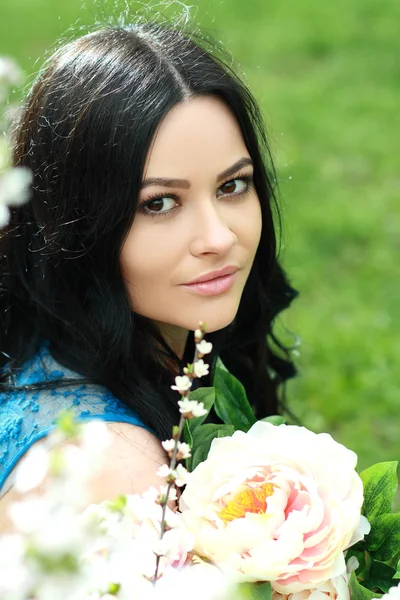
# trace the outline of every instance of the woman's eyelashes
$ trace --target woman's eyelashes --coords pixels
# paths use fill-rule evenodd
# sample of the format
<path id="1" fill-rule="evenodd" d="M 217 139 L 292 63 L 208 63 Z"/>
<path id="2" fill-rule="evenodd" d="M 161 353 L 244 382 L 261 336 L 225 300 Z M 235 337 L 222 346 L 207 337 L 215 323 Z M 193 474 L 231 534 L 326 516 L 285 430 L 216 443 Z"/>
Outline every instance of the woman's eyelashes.
<path id="1" fill-rule="evenodd" d="M 154 217 L 161 217 L 169 215 L 180 206 L 181 201 L 179 196 L 175 194 L 167 194 L 160 193 L 152 196 L 139 205 L 138 210 L 144 214 Z M 238 197 L 250 192 L 253 186 L 253 175 L 245 174 L 239 174 L 236 178 L 228 180 L 219 187 L 216 194 L 218 198 L 231 196 Z"/>

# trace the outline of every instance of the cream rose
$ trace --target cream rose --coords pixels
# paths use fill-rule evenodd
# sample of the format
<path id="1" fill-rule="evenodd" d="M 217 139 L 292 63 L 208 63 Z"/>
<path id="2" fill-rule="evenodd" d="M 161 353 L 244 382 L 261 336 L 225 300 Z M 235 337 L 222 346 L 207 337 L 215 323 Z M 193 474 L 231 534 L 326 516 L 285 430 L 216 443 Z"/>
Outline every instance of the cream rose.
<path id="1" fill-rule="evenodd" d="M 237 430 L 231 437 L 214 439 L 208 458 L 191 473 L 185 490 L 180 498 L 180 506 L 186 526 L 195 534 L 195 551 L 229 570 L 235 570 L 240 579 L 250 581 L 271 581 L 274 589 L 282 594 L 290 594 L 317 587 L 322 583 L 345 572 L 344 550 L 363 536 L 366 529 L 360 529 L 360 512 L 363 500 L 363 485 L 355 469 L 357 457 L 354 453 L 335 441 L 327 434 L 316 434 L 302 427 L 281 425 L 275 426 L 265 422 L 258 422 L 246 433 Z"/>

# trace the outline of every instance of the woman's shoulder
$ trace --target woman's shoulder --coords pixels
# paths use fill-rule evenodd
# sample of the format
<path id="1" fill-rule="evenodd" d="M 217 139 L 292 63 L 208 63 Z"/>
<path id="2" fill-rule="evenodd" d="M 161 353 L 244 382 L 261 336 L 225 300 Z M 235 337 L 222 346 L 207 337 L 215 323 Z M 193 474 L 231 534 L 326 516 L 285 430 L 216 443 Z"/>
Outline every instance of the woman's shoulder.
<path id="1" fill-rule="evenodd" d="M 79 422 L 94 419 L 101 419 L 107 422 L 123 423 L 141 428 L 148 429 L 138 415 L 104 387 L 98 384 L 84 383 L 81 375 L 64 367 L 54 359 L 49 350 L 49 345 L 44 342 L 35 356 L 25 363 L 14 377 L 12 383 L 15 390 L 0 393 L 0 496 L 5 481 L 18 461 L 34 443 L 47 435 L 53 428 L 58 415 L 65 410 L 71 411 Z"/>

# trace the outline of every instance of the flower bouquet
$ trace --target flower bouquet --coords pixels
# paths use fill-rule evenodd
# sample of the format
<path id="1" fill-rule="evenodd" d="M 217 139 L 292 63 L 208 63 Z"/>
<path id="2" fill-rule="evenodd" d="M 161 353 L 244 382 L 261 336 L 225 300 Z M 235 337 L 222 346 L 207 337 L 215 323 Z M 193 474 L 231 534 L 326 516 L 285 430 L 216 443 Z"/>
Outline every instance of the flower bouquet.
<path id="1" fill-rule="evenodd" d="M 212 348 L 204 339 L 204 327 L 195 332 L 197 345 L 194 361 L 175 382 L 181 418 L 164 447 L 171 460 L 158 471 L 165 484 L 142 495 L 122 496 L 113 501 L 88 506 L 85 485 L 107 447 L 107 427 L 100 421 L 78 427 L 68 415 L 61 417 L 58 429 L 45 446 L 34 448 L 17 470 L 16 486 L 21 492 L 33 492 L 11 508 L 14 532 L 0 537 L 0 599 L 15 600 L 114 600 L 154 599 L 179 596 L 205 600 L 309 600 L 367 600 L 385 595 L 400 597 L 398 563 L 400 556 L 400 515 L 391 513 L 391 504 L 397 488 L 396 463 L 381 463 L 357 474 L 355 454 L 325 434 L 316 434 L 302 427 L 285 425 L 277 415 L 256 423 L 242 385 L 220 364 L 216 368 L 215 387 L 190 391 L 193 379 L 208 373 L 204 357 Z M 205 422 L 212 406 L 224 423 L 218 425 Z M 41 483 L 46 492 L 39 496 L 33 490 Z M 64 444 L 50 453 L 49 449 L 64 439 Z"/>
<path id="2" fill-rule="evenodd" d="M 187 529 L 195 536 L 195 553 L 210 560 L 239 581 L 257 582 L 257 597 L 289 598 L 293 600 L 337 598 L 369 599 L 381 596 L 400 582 L 400 515 L 390 512 L 398 486 L 397 461 L 377 464 L 358 474 L 356 470 L 357 455 L 325 434 L 316 434 L 303 427 L 285 425 L 282 416 L 272 416 L 257 423 L 243 387 L 219 361 L 215 374 L 215 387 L 199 389 L 190 395 L 192 401 L 197 400 L 210 411 L 212 406 L 224 424 L 220 425 L 205 423 L 206 415 L 186 421 L 186 440 L 192 448 L 192 456 L 186 461 L 190 474 L 179 504 Z"/>

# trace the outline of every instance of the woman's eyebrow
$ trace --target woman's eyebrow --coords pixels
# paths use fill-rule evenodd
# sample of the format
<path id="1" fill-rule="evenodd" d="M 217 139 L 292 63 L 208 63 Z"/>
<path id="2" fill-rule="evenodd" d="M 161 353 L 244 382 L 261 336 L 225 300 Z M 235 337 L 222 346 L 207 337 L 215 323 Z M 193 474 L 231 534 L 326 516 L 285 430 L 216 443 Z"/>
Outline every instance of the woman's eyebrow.
<path id="1" fill-rule="evenodd" d="M 162 186 L 172 188 L 177 188 L 190 189 L 190 183 L 188 180 L 172 178 L 156 177 L 152 177 L 144 180 L 141 186 L 143 190 L 146 187 L 154 185 Z M 217 182 L 227 177 L 236 173 L 237 171 L 245 166 L 251 165 L 253 164 L 251 158 L 247 157 L 243 157 L 233 164 L 233 165 L 222 172 L 217 176 Z"/>

